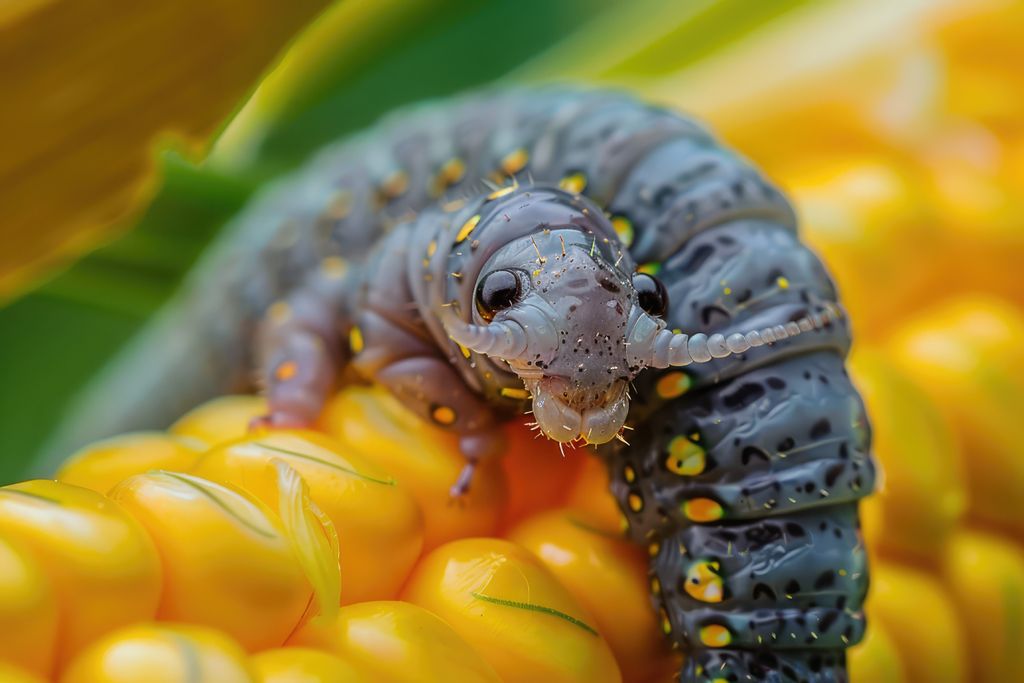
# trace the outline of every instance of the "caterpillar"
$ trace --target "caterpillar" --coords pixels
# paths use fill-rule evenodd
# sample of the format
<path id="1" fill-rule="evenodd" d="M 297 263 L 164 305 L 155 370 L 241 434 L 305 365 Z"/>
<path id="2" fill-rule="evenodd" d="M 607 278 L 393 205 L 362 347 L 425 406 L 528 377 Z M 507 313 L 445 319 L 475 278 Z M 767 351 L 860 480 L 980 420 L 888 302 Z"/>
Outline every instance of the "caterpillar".
<path id="1" fill-rule="evenodd" d="M 875 476 L 865 409 L 843 366 L 851 337 L 833 285 L 819 260 L 799 241 L 795 214 L 784 196 L 743 159 L 690 119 L 619 93 L 554 88 L 482 92 L 393 114 L 375 128 L 333 146 L 257 198 L 207 255 L 175 300 L 87 393 L 58 447 L 129 429 L 160 427 L 201 400 L 252 384 L 251 369 L 257 366 L 269 401 L 268 425 L 303 425 L 314 419 L 339 376 L 356 376 L 383 384 L 420 416 L 457 434 L 468 463 L 452 494 L 467 491 L 475 463 L 502 450 L 497 421 L 532 409 L 538 430 L 560 443 L 592 443 L 606 463 L 629 538 L 649 548 L 651 596 L 666 635 L 685 653 L 681 681 L 845 681 L 845 649 L 862 638 L 868 576 L 858 523 L 857 501 L 872 490 Z"/>

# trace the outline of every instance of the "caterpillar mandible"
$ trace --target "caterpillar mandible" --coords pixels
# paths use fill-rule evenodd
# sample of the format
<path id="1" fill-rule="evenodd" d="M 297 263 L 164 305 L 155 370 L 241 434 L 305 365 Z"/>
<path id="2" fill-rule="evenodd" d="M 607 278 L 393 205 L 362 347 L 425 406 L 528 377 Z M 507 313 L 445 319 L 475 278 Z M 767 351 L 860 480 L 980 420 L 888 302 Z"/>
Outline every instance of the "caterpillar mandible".
<path id="1" fill-rule="evenodd" d="M 468 464 L 453 492 L 469 487 L 474 463 L 501 450 L 496 421 L 532 408 L 539 430 L 556 441 L 598 444 L 632 539 L 650 548 L 651 596 L 667 635 L 687 653 L 681 681 L 845 681 L 845 649 L 862 638 L 867 577 L 856 503 L 873 489 L 874 475 L 865 410 L 843 367 L 850 337 L 832 283 L 818 260 L 798 241 L 795 215 L 785 198 L 747 162 L 720 146 L 705 129 L 684 117 L 612 92 L 540 89 L 483 93 L 394 114 L 371 131 L 337 144 L 255 200 L 203 261 L 175 301 L 101 378 L 68 430 L 74 443 L 132 429 L 164 427 L 177 414 L 214 395 L 251 385 L 251 367 L 259 365 L 271 409 L 264 421 L 276 425 L 305 424 L 314 419 L 342 369 L 383 384 L 423 418 L 457 433 Z"/>

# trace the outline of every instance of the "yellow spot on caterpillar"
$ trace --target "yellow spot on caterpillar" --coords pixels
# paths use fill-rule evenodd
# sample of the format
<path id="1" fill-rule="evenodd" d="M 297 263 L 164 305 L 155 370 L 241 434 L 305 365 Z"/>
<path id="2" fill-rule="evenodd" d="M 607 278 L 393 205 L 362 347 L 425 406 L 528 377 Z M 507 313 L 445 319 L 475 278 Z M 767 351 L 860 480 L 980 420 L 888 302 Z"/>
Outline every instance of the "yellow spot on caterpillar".
<path id="1" fill-rule="evenodd" d="M 636 473 L 633 467 L 627 464 L 624 468 L 623 474 L 625 479 L 627 483 L 633 483 L 636 478 Z"/>
<path id="2" fill-rule="evenodd" d="M 725 287 L 723 290 L 723 294 L 725 295 L 729 295 L 732 293 L 732 289 L 729 287 Z"/>
<path id="3" fill-rule="evenodd" d="M 454 410 L 447 406 L 434 406 L 431 411 L 431 418 L 438 424 L 446 426 L 453 424 L 456 419 L 456 414 Z"/>
<path id="4" fill-rule="evenodd" d="M 847 575 L 847 571 L 844 569 L 841 569 L 837 571 L 840 576 L 845 576 Z"/>
<path id="5" fill-rule="evenodd" d="M 382 197 L 388 200 L 392 200 L 404 194 L 408 187 L 408 175 L 406 172 L 399 170 L 390 175 L 378 189 Z"/>
<path id="6" fill-rule="evenodd" d="M 684 502 L 682 505 L 682 512 L 689 520 L 700 523 L 716 521 L 724 516 L 724 510 L 720 504 L 712 499 L 708 498 L 695 498 Z"/>
<path id="7" fill-rule="evenodd" d="M 364 340 L 360 328 L 354 325 L 349 332 L 349 344 L 352 352 L 358 354 L 364 349 Z"/>
<path id="8" fill-rule="evenodd" d="M 502 387 L 500 390 L 500 396 L 521 400 L 529 399 L 530 395 L 526 389 L 512 387 Z"/>
<path id="9" fill-rule="evenodd" d="M 569 175 L 561 179 L 559 186 L 568 192 L 578 194 L 583 192 L 587 185 L 587 177 L 582 173 L 577 172 Z"/>
<path id="10" fill-rule="evenodd" d="M 501 162 L 501 170 L 507 175 L 514 175 L 523 169 L 529 161 L 529 153 L 523 148 L 519 148 L 510 153 L 503 158 Z"/>
<path id="11" fill-rule="evenodd" d="M 436 197 L 443 193 L 445 189 L 460 182 L 465 174 L 465 164 L 460 158 L 452 158 L 443 164 L 436 175 L 431 189 Z"/>
<path id="12" fill-rule="evenodd" d="M 477 226 L 481 218 L 480 214 L 476 214 L 467 220 L 460 229 L 456 237 L 456 243 L 460 243 L 466 239 L 473 231 Z"/>
<path id="13" fill-rule="evenodd" d="M 353 202 L 353 197 L 351 192 L 347 190 L 343 190 L 336 193 L 331 199 L 325 212 L 325 217 L 336 221 L 340 221 L 347 217 L 351 210 Z"/>
<path id="14" fill-rule="evenodd" d="M 628 520 L 621 512 L 619 512 L 620 530 L 623 534 L 628 533 L 630 526 Z"/>
<path id="15" fill-rule="evenodd" d="M 615 216 L 611 218 L 612 226 L 622 244 L 627 247 L 631 246 L 635 236 L 633 226 L 630 220 L 623 216 Z"/>
<path id="16" fill-rule="evenodd" d="M 643 264 L 638 267 L 638 272 L 647 274 L 652 276 L 656 276 L 660 271 L 662 267 L 660 263 L 656 262 L 649 262 L 644 264 Z"/>
<path id="17" fill-rule="evenodd" d="M 344 276 L 348 269 L 348 264 L 343 258 L 336 256 L 330 256 L 322 260 L 320 264 L 321 272 L 327 277 L 333 279 L 338 279 Z"/>
<path id="18" fill-rule="evenodd" d="M 633 512 L 638 512 L 642 511 L 644 504 L 643 498 L 638 494 L 634 493 L 630 493 L 627 498 L 629 507 Z"/>
<path id="19" fill-rule="evenodd" d="M 271 305 L 267 311 L 267 318 L 274 324 L 280 324 L 288 320 L 291 315 L 291 309 L 287 302 L 283 301 L 278 301 Z"/>
<path id="20" fill-rule="evenodd" d="M 668 449 L 669 453 L 665 463 L 666 467 L 670 472 L 682 476 L 694 476 L 703 472 L 706 465 L 705 451 L 699 446 L 685 436 L 680 435 L 673 438 L 669 443 Z"/>
<path id="21" fill-rule="evenodd" d="M 650 589 L 652 594 L 656 595 L 660 594 L 661 590 L 661 586 L 660 581 L 657 577 L 652 577 L 650 584 Z"/>
<path id="22" fill-rule="evenodd" d="M 664 634 L 668 635 L 672 632 L 672 628 L 671 623 L 667 614 L 663 607 L 659 610 L 661 625 Z"/>
<path id="23" fill-rule="evenodd" d="M 486 199 L 489 201 L 494 200 L 507 195 L 513 192 L 518 187 L 515 185 L 511 185 L 495 190 L 488 195 Z"/>
<path id="24" fill-rule="evenodd" d="M 456 342 L 457 345 L 464 358 L 469 359 L 471 355 L 471 353 L 469 349 L 463 345 Z"/>
<path id="25" fill-rule="evenodd" d="M 427 258 L 431 257 L 435 254 L 437 249 L 437 245 L 436 241 L 432 241 L 428 244 L 427 251 Z"/>
<path id="26" fill-rule="evenodd" d="M 708 603 L 717 603 L 723 601 L 723 586 L 721 576 L 717 573 L 720 567 L 719 563 L 715 561 L 701 560 L 690 565 L 684 585 L 686 593 L 697 600 Z"/>
<path id="27" fill-rule="evenodd" d="M 296 362 L 291 360 L 287 360 L 278 365 L 274 373 L 275 380 L 283 382 L 292 379 L 297 373 L 298 367 Z"/>
<path id="28" fill-rule="evenodd" d="M 532 272 L 532 276 L 536 278 L 540 276 L 543 271 L 541 270 L 543 269 L 537 269 L 533 271 Z"/>
<path id="29" fill-rule="evenodd" d="M 779 276 L 776 281 L 776 283 L 779 288 L 784 290 L 789 288 L 790 284 L 787 278 L 782 276 Z"/>
<path id="30" fill-rule="evenodd" d="M 648 545 L 648 550 L 649 556 L 653 557 L 657 555 L 660 551 L 660 544 L 657 542 L 653 542 Z"/>
<path id="31" fill-rule="evenodd" d="M 691 381 L 689 377 L 685 372 L 679 371 L 672 371 L 663 375 L 657 380 L 655 388 L 657 395 L 663 399 L 671 399 L 682 395 L 691 387 Z"/>
<path id="32" fill-rule="evenodd" d="M 466 199 L 456 199 L 445 203 L 444 202 L 441 206 L 444 211 L 448 213 L 454 212 L 464 207 L 466 202 Z"/>
<path id="33" fill-rule="evenodd" d="M 700 640 L 706 647 L 715 648 L 720 648 L 728 646 L 732 640 L 731 632 L 724 626 L 717 624 L 711 624 L 700 629 Z"/>

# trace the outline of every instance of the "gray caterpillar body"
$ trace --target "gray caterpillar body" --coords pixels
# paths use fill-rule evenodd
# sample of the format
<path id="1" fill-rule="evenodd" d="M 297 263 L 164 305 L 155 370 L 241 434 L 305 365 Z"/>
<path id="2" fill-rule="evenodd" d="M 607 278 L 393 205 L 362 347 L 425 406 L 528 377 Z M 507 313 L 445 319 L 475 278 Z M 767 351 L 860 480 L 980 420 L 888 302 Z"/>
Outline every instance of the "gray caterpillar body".
<path id="1" fill-rule="evenodd" d="M 306 424 L 315 417 L 342 369 L 385 385 L 424 418 L 456 432 L 469 464 L 455 491 L 468 487 L 475 462 L 501 449 L 494 421 L 532 407 L 538 428 L 552 440 L 598 443 L 632 538 L 650 547 L 652 597 L 666 634 L 687 653 L 681 681 L 846 681 L 844 649 L 862 638 L 867 574 L 857 519 L 857 501 L 874 487 L 864 409 L 843 368 L 850 337 L 832 285 L 818 260 L 797 240 L 795 216 L 785 198 L 742 159 L 719 146 L 704 129 L 675 114 L 610 93 L 538 90 L 489 93 L 397 114 L 372 131 L 329 150 L 256 202 L 207 258 L 177 301 L 100 382 L 104 400 L 85 403 L 110 409 L 110 395 L 123 399 L 110 415 L 83 412 L 78 425 L 101 425 L 109 432 L 159 426 L 204 399 L 245 384 L 251 365 L 259 363 L 270 405 L 268 424 Z"/>

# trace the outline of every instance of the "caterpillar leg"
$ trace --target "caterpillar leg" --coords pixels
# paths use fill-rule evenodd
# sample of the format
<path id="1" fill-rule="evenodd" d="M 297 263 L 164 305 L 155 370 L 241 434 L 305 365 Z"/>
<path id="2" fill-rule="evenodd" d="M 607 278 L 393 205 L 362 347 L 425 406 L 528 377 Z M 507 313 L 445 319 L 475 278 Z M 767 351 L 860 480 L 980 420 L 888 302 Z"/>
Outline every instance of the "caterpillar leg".
<path id="1" fill-rule="evenodd" d="M 502 431 L 496 428 L 492 410 L 485 400 L 466 385 L 448 359 L 440 355 L 430 341 L 416 334 L 388 315 L 372 309 L 365 309 L 360 313 L 352 335 L 354 339 L 352 367 L 361 377 L 386 387 L 396 398 L 426 421 L 458 435 L 460 449 L 466 460 L 466 465 L 450 491 L 456 499 L 469 491 L 474 470 L 482 459 L 501 452 L 504 445 Z"/>
<path id="2" fill-rule="evenodd" d="M 269 409 L 268 414 L 256 420 L 257 424 L 284 427 L 303 427 L 311 425 L 317 418 L 333 386 L 345 353 L 340 341 L 344 330 L 349 327 L 343 309 L 345 292 L 343 270 L 337 264 L 327 264 L 311 274 L 309 278 L 287 298 L 270 306 L 261 322 L 258 337 L 261 378 L 265 386 Z"/>
<path id="3" fill-rule="evenodd" d="M 492 412 L 489 406 L 463 383 L 445 358 L 434 356 L 421 356 L 403 359 L 391 364 L 377 372 L 376 379 L 387 388 L 406 405 L 434 424 L 458 434 L 460 449 L 466 461 L 462 471 L 450 491 L 452 498 L 458 498 L 469 492 L 476 467 L 485 458 L 499 454 L 504 448 L 503 432 L 496 428 Z"/>

